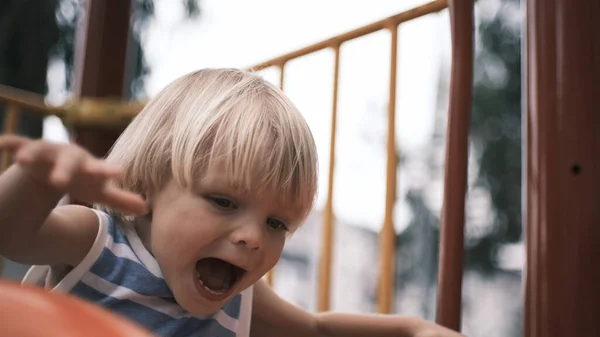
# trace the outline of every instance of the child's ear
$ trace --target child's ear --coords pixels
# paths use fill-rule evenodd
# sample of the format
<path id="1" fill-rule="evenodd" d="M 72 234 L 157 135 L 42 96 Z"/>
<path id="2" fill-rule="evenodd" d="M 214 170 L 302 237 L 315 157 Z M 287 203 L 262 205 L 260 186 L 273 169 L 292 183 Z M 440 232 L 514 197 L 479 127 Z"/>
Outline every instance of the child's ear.
<path id="1" fill-rule="evenodd" d="M 146 211 L 144 214 L 140 214 L 136 216 L 131 221 L 137 225 L 147 225 L 152 221 L 152 217 L 153 213 L 152 206 L 150 203 L 147 203 Z"/>
<path id="2" fill-rule="evenodd" d="M 147 203 L 146 209 L 146 213 L 142 215 L 143 217 L 149 219 L 149 221 L 152 217 L 152 205 Z"/>
<path id="3" fill-rule="evenodd" d="M 151 197 L 150 197 L 148 193 L 142 195 L 146 203 L 146 209 L 147 211 L 145 215 L 144 213 L 144 217 L 148 217 L 151 219 L 153 205 L 153 201 Z"/>
<path id="4" fill-rule="evenodd" d="M 140 195 L 144 201 L 146 205 L 146 213 L 142 214 L 140 214 L 140 216 L 145 218 L 146 217 L 152 213 L 152 200 L 150 196 L 150 193 L 146 192 L 142 192 L 144 193 L 139 193 L 139 197 Z"/>

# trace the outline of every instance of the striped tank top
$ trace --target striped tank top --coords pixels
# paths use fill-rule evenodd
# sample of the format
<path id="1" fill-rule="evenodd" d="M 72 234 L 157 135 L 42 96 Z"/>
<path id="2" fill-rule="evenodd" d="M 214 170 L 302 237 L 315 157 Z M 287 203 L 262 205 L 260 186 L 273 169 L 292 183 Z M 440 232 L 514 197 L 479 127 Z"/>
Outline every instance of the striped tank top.
<path id="1" fill-rule="evenodd" d="M 25 276 L 23 283 L 38 284 L 56 291 L 65 292 L 97 304 L 118 315 L 123 316 L 139 324 L 159 336 L 167 337 L 192 337 L 196 336 L 225 337 L 248 337 L 252 304 L 252 287 L 233 297 L 226 305 L 213 315 L 207 316 L 199 316 L 190 314 L 177 304 L 173 295 L 163 278 L 157 262 L 145 248 L 134 229 L 128 226 L 120 226 L 107 214 L 96 210 L 99 220 L 99 231 L 92 247 L 80 264 L 63 275 L 56 277 L 56 271 L 48 266 L 32 266 Z"/>

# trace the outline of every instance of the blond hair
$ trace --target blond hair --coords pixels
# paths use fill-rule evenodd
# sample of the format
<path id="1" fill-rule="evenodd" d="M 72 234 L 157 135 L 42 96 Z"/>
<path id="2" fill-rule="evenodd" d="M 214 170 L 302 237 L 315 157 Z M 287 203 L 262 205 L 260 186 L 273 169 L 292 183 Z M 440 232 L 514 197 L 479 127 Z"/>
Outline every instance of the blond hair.
<path id="1" fill-rule="evenodd" d="M 291 206 L 308 212 L 315 198 L 317 186 L 317 155 L 313 137 L 305 120 L 289 99 L 277 88 L 256 74 L 234 69 L 203 69 L 178 78 L 157 94 L 135 118 L 115 143 L 106 160 L 119 165 L 123 171 L 123 177 L 115 183 L 123 189 L 144 195 L 160 188 L 171 178 L 182 186 L 190 186 L 213 165 L 218 165 L 228 176 L 236 187 L 249 190 L 266 189 Z"/>

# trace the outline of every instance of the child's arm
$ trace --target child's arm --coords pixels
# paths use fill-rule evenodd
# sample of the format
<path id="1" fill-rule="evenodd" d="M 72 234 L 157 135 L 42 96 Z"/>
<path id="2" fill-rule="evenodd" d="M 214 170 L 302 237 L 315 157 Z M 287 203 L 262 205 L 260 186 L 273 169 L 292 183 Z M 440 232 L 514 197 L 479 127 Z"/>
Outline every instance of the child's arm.
<path id="1" fill-rule="evenodd" d="M 459 337 L 463 335 L 422 319 L 418 318 L 396 316 L 392 315 L 366 315 L 335 313 L 329 313 L 311 314 L 281 299 L 263 280 L 257 282 L 254 289 L 251 337 L 274 337 L 278 336 L 301 337 L 362 337 L 366 336 L 375 337 Z"/>
<path id="2" fill-rule="evenodd" d="M 106 186 L 107 178 L 115 176 L 116 170 L 108 168 L 104 162 L 94 158 L 84 150 L 74 145 L 66 144 L 56 144 L 43 141 L 37 141 L 15 136 L 0 136 L 0 150 L 7 150 L 15 153 L 15 164 L 0 175 L 0 254 L 14 261 L 28 264 L 77 265 L 87 253 L 96 235 L 98 226 L 96 215 L 88 208 L 74 205 L 55 208 L 61 197 L 66 193 L 80 197 L 85 201 L 107 201 L 120 206 L 136 205 L 135 198 L 121 191 Z"/>

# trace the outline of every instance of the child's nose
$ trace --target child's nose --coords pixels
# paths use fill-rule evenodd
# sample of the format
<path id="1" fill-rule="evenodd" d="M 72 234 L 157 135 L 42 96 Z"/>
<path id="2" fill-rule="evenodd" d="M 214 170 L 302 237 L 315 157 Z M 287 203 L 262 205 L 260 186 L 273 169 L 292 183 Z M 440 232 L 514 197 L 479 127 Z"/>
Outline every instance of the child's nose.
<path id="1" fill-rule="evenodd" d="M 239 226 L 231 235 L 231 239 L 234 244 L 239 245 L 244 245 L 248 248 L 253 250 L 257 250 L 261 248 L 262 244 L 262 232 L 261 228 L 258 224 L 252 223 L 247 223 Z"/>

